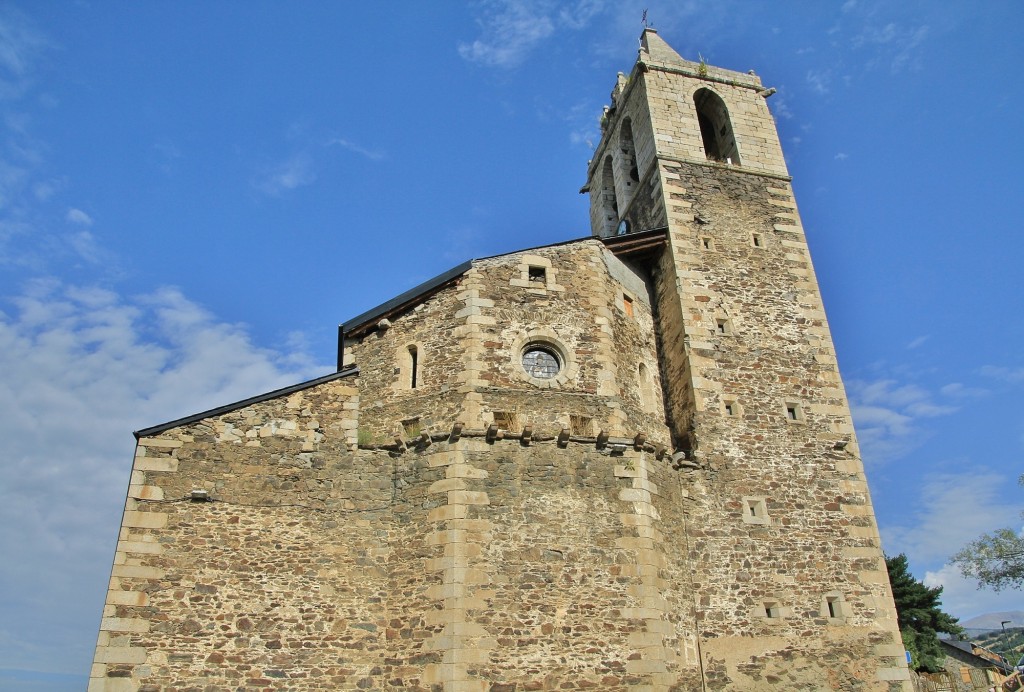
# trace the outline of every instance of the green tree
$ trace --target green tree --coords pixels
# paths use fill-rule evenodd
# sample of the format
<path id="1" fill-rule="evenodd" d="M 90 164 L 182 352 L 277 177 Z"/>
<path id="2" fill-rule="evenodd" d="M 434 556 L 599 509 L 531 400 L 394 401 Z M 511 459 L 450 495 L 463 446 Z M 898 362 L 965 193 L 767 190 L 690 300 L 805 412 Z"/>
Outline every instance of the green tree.
<path id="1" fill-rule="evenodd" d="M 962 629 L 957 623 L 957 619 L 940 610 L 942 587 L 927 587 L 910 574 L 906 555 L 885 558 L 896 607 L 899 626 L 905 648 L 911 655 L 912 665 L 917 671 L 938 672 L 941 668 L 944 657 L 938 637 L 939 632 L 955 635 L 962 633 Z"/>
<path id="2" fill-rule="evenodd" d="M 968 544 L 951 558 L 951 563 L 956 565 L 965 577 L 975 579 L 979 582 L 979 587 L 990 587 L 997 592 L 1004 588 L 1021 589 L 1024 585 L 1024 538 L 1008 527 L 989 534 L 985 534 Z M 1024 474 L 1017 480 L 1020 485 L 1024 486 Z"/>

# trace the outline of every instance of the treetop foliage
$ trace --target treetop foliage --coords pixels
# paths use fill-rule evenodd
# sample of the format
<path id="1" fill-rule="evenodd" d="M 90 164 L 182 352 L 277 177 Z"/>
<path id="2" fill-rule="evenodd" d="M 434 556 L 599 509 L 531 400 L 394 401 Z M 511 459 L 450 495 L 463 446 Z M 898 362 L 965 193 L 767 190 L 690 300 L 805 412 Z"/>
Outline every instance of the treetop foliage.
<path id="1" fill-rule="evenodd" d="M 897 613 L 898 623 L 905 647 L 911 654 L 913 667 L 919 671 L 936 672 L 940 670 L 945 657 L 938 639 L 938 632 L 957 635 L 963 631 L 956 619 L 940 609 L 942 587 L 927 587 L 909 572 L 908 560 L 903 553 L 893 557 L 885 557 Z"/>

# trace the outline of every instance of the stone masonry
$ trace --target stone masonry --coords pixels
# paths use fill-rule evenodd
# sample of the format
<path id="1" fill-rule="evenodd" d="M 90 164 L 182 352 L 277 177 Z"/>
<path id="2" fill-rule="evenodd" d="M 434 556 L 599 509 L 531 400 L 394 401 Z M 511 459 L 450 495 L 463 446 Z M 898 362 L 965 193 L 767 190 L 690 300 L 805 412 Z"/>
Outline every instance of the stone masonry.
<path id="1" fill-rule="evenodd" d="M 594 237 L 472 261 L 346 323 L 337 373 L 137 432 L 138 443 L 89 688 L 102 691 L 403 689 L 408 690 L 910 690 L 909 681 L 871 504 L 845 395 L 786 167 L 759 78 L 684 60 L 648 28 L 633 72 L 617 79 L 588 178 Z"/>

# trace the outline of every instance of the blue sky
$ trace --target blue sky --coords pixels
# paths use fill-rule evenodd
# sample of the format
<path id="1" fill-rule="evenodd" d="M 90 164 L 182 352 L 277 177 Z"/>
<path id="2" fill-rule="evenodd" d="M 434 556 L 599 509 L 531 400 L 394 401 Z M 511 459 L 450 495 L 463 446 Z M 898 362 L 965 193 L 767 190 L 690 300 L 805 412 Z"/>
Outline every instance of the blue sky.
<path id="1" fill-rule="evenodd" d="M 1021 524 L 1024 421 L 1021 132 L 1024 5 L 1018 2 L 677 2 L 500 0 L 474 3 L 271 3 L 7 2 L 0 4 L 0 433 L 0 689 L 80 689 L 88 673 L 132 457 L 131 431 L 328 372 L 333 368 L 337 324 L 462 261 L 589 234 L 586 197 L 578 194 L 615 74 L 634 63 L 643 7 L 659 33 L 685 57 L 759 75 L 779 92 L 769 100 L 778 124 L 854 411 L 886 551 L 907 553 L 916 576 L 944 586 L 947 610 L 965 619 L 992 610 L 1024 609 L 1021 592 L 979 592 L 945 564 L 946 558 L 979 532 Z"/>

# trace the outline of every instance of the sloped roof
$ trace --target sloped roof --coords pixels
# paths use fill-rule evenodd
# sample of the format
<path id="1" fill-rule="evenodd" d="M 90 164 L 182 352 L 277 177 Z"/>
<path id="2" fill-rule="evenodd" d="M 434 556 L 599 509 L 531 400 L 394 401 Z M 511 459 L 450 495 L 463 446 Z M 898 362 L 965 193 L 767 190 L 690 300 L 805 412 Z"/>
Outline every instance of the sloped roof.
<path id="1" fill-rule="evenodd" d="M 422 302 L 438 291 L 456 281 L 470 269 L 474 262 L 591 240 L 599 240 L 617 256 L 635 256 L 648 254 L 663 247 L 667 232 L 667 227 L 634 232 L 627 234 L 605 238 L 589 235 L 564 241 L 521 249 L 507 253 L 471 259 L 408 290 L 395 297 L 338 325 L 345 336 L 359 336 L 369 331 L 382 319 L 388 318 Z"/>

